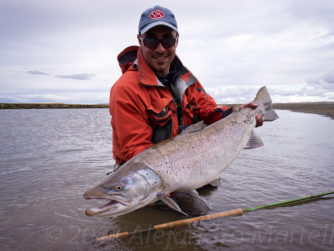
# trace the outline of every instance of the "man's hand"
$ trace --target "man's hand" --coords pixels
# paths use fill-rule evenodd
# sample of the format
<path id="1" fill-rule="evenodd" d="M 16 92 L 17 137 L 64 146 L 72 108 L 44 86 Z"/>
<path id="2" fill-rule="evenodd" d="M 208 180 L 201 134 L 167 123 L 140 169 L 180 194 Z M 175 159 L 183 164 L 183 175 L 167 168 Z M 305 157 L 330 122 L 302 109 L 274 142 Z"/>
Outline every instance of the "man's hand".
<path id="1" fill-rule="evenodd" d="M 259 106 L 258 105 L 252 102 L 249 102 L 251 103 L 241 105 L 239 108 L 240 110 L 249 107 L 247 108 L 255 109 Z M 262 126 L 263 124 L 262 115 L 260 114 L 259 113 L 256 117 L 256 127 Z"/>

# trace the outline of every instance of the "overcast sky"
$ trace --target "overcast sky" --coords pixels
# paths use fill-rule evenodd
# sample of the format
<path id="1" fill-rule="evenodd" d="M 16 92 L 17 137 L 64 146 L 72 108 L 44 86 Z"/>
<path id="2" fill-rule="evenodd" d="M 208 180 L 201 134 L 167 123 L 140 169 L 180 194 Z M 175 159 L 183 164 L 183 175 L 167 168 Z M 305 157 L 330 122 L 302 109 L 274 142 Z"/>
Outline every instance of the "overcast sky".
<path id="1" fill-rule="evenodd" d="M 0 102 L 50 102 L 73 103 L 108 103 L 110 88 L 121 74 L 116 57 L 125 47 L 137 44 L 138 23 L 142 11 L 157 4 L 171 9 L 177 19 L 180 35 L 177 53 L 183 63 L 199 80 L 208 92 L 216 99 L 217 103 L 244 103 L 251 100 L 260 86 L 267 85 L 274 102 L 325 101 L 334 101 L 334 0 L 199 0 L 138 1 L 86 0 L 0 0 Z"/>

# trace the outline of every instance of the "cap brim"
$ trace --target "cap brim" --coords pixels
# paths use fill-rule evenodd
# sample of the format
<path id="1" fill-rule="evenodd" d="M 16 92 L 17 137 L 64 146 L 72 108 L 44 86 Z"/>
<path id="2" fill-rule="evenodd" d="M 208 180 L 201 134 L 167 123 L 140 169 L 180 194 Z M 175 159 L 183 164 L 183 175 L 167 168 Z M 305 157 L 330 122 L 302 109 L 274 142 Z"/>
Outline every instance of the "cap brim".
<path id="1" fill-rule="evenodd" d="M 156 21 L 158 22 L 154 22 L 150 24 L 149 24 L 143 28 L 139 31 L 141 35 L 142 34 L 146 33 L 146 32 L 154 27 L 159 26 L 166 26 L 176 31 L 177 32 L 178 32 L 177 28 L 174 26 L 166 22 L 162 21 Z"/>

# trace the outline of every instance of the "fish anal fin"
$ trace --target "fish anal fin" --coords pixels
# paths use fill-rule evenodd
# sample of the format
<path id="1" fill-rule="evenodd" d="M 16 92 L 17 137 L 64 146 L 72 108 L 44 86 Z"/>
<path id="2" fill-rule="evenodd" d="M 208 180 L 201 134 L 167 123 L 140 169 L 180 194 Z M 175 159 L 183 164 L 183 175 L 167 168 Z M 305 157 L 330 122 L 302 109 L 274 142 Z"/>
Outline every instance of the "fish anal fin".
<path id="1" fill-rule="evenodd" d="M 262 141 L 254 132 L 253 130 L 251 133 L 251 134 L 250 138 L 247 144 L 244 148 L 245 149 L 252 149 L 256 148 L 261 147 L 264 145 Z"/>

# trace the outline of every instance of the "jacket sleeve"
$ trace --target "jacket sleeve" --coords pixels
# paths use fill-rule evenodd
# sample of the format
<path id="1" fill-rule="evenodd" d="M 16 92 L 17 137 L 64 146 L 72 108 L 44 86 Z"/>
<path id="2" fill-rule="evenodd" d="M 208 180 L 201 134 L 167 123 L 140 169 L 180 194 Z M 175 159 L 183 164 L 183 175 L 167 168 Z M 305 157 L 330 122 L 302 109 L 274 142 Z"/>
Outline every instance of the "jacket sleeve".
<path id="1" fill-rule="evenodd" d="M 226 117 L 232 113 L 232 107 L 222 106 L 218 106 L 213 98 L 208 94 L 206 92 L 202 86 L 198 81 L 195 85 L 195 90 L 192 91 L 195 95 L 197 103 L 199 107 L 199 119 L 204 121 L 208 125 L 213 123 L 225 117 Z"/>
<path id="2" fill-rule="evenodd" d="M 110 94 L 110 107 L 111 121 L 113 132 L 113 152 L 116 163 L 122 163 L 127 161 L 137 154 L 150 147 L 152 144 L 151 140 L 152 136 L 152 129 L 149 123 L 144 105 L 141 102 L 135 91 L 130 88 L 126 88 L 125 86 L 115 84 L 112 88 Z"/>

